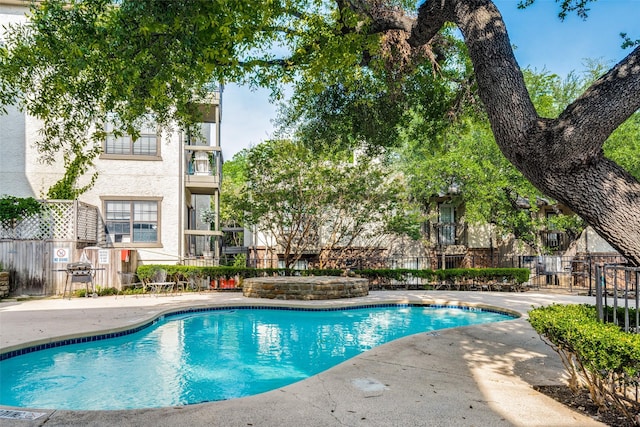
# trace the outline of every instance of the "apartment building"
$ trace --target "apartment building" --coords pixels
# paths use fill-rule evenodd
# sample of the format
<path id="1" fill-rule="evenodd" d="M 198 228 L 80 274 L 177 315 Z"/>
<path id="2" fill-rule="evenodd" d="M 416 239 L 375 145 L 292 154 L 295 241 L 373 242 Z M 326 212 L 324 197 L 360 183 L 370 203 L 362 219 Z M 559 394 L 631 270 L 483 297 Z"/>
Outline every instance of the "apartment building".
<path id="1" fill-rule="evenodd" d="M 107 135 L 102 144 L 102 152 L 95 162 L 95 166 L 80 182 L 87 181 L 94 172 L 99 173 L 93 187 L 78 198 L 79 202 L 96 209 L 99 223 L 96 228 L 95 242 L 85 242 L 85 247 L 114 249 L 123 263 L 183 263 L 202 262 L 213 265 L 218 261 L 220 254 L 219 200 L 223 158 L 220 146 L 220 131 L 222 86 L 212 84 L 206 97 L 195 101 L 202 113 L 203 121 L 191 129 L 176 129 L 171 132 L 163 132 L 151 121 L 139 128 L 140 136 L 135 141 L 129 136 L 115 136 L 110 123 L 97 123 L 96 126 L 104 126 Z M 65 171 L 61 157 L 52 164 L 40 163 L 40 154 L 35 147 L 42 124 L 39 120 L 23 113 L 9 105 L 7 114 L 0 116 L 0 195 L 6 195 L 44 199 L 49 188 L 63 176 Z M 10 23 L 26 22 L 27 2 L 16 0 L 0 0 L 0 27 Z M 68 241 L 73 258 L 77 255 L 78 245 Z M 129 265 L 127 269 L 132 272 L 136 265 Z M 126 269 L 119 264 L 117 270 Z"/>

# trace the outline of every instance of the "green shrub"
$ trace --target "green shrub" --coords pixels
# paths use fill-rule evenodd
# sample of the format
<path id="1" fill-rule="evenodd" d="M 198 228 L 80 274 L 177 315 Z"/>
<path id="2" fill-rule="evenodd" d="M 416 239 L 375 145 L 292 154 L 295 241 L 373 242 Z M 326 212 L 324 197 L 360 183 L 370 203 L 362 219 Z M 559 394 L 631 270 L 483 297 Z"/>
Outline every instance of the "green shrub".
<path id="1" fill-rule="evenodd" d="M 425 279 L 431 282 L 435 281 L 453 283 L 460 283 L 473 280 L 478 281 L 510 282 L 521 284 L 529 280 L 529 269 L 517 268 L 456 268 L 452 269 L 438 270 L 423 269 L 419 270 L 407 269 L 363 269 L 354 271 L 357 275 L 373 280 L 383 280 L 381 281 L 395 280 L 399 282 L 405 282 L 412 278 L 420 278 Z"/>
<path id="2" fill-rule="evenodd" d="M 37 215 L 43 211 L 42 203 L 32 197 L 23 198 L 7 195 L 3 195 L 0 199 L 0 222 L 14 228 L 17 223 L 24 219 L 34 215 Z"/>
<path id="3" fill-rule="evenodd" d="M 449 269 L 436 271 L 428 269 L 368 269 L 356 270 L 349 272 L 372 281 L 377 280 L 384 284 L 388 284 L 392 280 L 402 283 L 405 283 L 413 278 L 419 278 L 424 279 L 428 282 L 425 287 L 436 281 L 453 283 L 472 280 L 479 281 L 509 282 L 521 284 L 529 280 L 529 270 L 513 268 L 472 268 L 468 269 Z M 218 279 L 227 279 L 235 277 L 246 278 L 261 276 L 290 276 L 294 275 L 311 276 L 340 276 L 345 274 L 345 270 L 335 269 L 320 269 L 298 270 L 279 268 L 258 269 L 238 266 L 195 266 L 150 264 L 139 266 L 136 272 L 139 279 L 143 281 L 149 281 L 156 270 L 163 269 L 167 271 L 167 281 L 187 280 L 191 277 L 208 277 L 213 280 Z"/>
<path id="4" fill-rule="evenodd" d="M 105 296 L 116 295 L 120 292 L 114 287 L 104 288 L 100 286 L 96 286 L 95 288 L 95 292 L 94 293 L 99 296 Z M 86 288 L 82 288 L 74 291 L 73 294 L 76 297 L 85 297 L 87 293 L 86 292 Z"/>
<path id="5" fill-rule="evenodd" d="M 584 386 L 588 389 L 594 403 L 603 408 L 610 404 L 615 405 L 632 420 L 640 409 L 634 399 L 626 395 L 624 391 L 635 389 L 620 386 L 631 383 L 636 384 L 640 376 L 640 335 L 621 331 L 617 325 L 610 323 L 603 323 L 598 320 L 596 308 L 590 305 L 554 305 L 534 309 L 529 312 L 529 321 L 534 329 L 546 340 L 559 355 L 569 375 L 569 386 L 575 391 Z"/>

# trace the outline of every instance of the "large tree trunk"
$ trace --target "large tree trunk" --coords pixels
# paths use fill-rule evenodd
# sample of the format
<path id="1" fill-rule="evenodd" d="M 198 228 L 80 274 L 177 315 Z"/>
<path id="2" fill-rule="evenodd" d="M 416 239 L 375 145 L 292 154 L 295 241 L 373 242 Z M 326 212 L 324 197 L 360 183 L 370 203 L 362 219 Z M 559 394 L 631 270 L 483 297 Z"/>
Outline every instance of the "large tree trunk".
<path id="1" fill-rule="evenodd" d="M 480 95 L 484 104 L 497 142 L 504 155 L 541 191 L 566 205 L 585 220 L 589 225 L 633 264 L 640 266 L 640 183 L 618 165 L 603 156 L 602 147 L 608 136 L 640 107 L 640 46 L 620 63 L 596 82 L 555 120 L 539 118 L 527 92 L 521 70 L 515 60 L 503 19 L 491 0 L 428 0 L 420 7 L 418 17 L 411 28 L 410 44 L 420 46 L 430 40 L 446 21 L 455 22 L 462 31 L 475 69 Z"/>

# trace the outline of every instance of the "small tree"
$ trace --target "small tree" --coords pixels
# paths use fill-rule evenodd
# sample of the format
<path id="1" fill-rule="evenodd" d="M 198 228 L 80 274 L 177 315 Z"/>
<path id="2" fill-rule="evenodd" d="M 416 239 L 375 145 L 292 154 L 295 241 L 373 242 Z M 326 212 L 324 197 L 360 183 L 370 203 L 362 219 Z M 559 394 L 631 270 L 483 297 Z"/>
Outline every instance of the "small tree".
<path id="1" fill-rule="evenodd" d="M 247 222 L 268 233 L 282 252 L 286 266 L 291 267 L 307 252 L 321 253 L 340 258 L 355 248 L 380 248 L 381 240 L 391 228 L 389 224 L 393 218 L 404 213 L 400 210 L 403 191 L 398 179 L 391 176 L 388 169 L 366 157 L 354 163 L 339 155 L 322 156 L 295 142 L 276 140 L 255 146 L 248 154 L 246 206 Z"/>

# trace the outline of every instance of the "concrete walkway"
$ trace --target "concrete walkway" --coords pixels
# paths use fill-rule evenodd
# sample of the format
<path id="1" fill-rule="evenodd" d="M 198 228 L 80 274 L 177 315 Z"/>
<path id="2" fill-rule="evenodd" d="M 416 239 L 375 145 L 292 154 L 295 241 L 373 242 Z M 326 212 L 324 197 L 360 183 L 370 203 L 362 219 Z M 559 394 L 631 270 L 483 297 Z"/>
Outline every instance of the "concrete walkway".
<path id="1" fill-rule="evenodd" d="M 557 303 L 594 303 L 592 298 L 557 294 L 417 291 L 373 291 L 369 296 L 345 300 L 319 301 L 281 301 L 247 298 L 238 293 L 185 294 L 181 296 L 55 299 L 0 303 L 0 352 L 44 342 L 100 332 L 128 329 L 177 308 L 222 305 L 259 305 L 332 306 L 408 302 L 417 303 L 478 304 L 521 312 L 522 318 L 504 322 L 413 335 L 375 348 L 311 378 L 273 391 L 245 398 L 179 407 L 122 411 L 75 411 L 0 407 L 0 411 L 14 409 L 45 413 L 35 420 L 11 420 L 0 417 L 0 426 L 254 426 L 259 427 L 306 426 L 597 426 L 602 424 L 581 415 L 532 389 L 532 385 L 564 384 L 564 371 L 557 355 L 544 343 L 526 321 L 526 312 L 533 306 Z"/>

